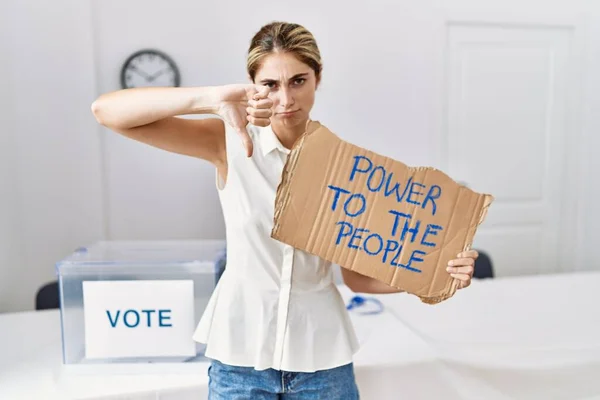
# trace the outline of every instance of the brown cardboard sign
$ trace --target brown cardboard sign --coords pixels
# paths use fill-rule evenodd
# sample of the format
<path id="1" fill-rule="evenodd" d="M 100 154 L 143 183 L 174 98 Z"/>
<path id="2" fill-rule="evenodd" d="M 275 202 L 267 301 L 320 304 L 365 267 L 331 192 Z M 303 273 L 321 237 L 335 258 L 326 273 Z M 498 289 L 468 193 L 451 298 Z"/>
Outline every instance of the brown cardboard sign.
<path id="1" fill-rule="evenodd" d="M 437 303 L 451 297 L 456 291 L 458 282 L 446 271 L 447 263 L 462 251 L 470 249 L 476 231 L 493 199 L 491 195 L 477 193 L 453 180 L 443 172 L 430 167 L 411 167 L 342 140 L 320 123 L 312 121 L 306 133 L 297 141 L 288 157 L 277 192 L 272 237 L 294 247 L 319 256 L 343 267 L 376 279 L 415 295 L 427 303 Z"/>

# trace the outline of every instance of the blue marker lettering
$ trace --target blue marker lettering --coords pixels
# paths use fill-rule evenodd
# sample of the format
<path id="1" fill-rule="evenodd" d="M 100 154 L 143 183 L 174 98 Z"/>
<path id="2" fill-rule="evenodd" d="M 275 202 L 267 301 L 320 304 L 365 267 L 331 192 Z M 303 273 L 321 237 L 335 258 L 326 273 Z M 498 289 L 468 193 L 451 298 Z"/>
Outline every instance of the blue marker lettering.
<path id="1" fill-rule="evenodd" d="M 357 228 L 354 232 L 354 233 L 348 244 L 348 247 L 351 248 L 355 249 L 359 249 L 360 239 L 361 241 L 362 237 L 360 234 L 362 232 L 369 232 L 369 230 L 367 229 L 361 228 Z M 359 244 L 357 245 L 353 245 L 353 241 L 356 239 L 358 239 L 359 240 Z"/>
<path id="2" fill-rule="evenodd" d="M 370 255 L 377 255 L 382 250 L 383 246 L 383 240 L 381 236 L 375 233 L 369 235 L 365 240 L 364 246 L 364 250 Z M 368 245 L 369 240 L 373 238 L 375 238 L 379 241 L 379 245 L 378 250 L 374 251 L 369 250 Z"/>
<path id="3" fill-rule="evenodd" d="M 393 177 L 393 173 L 390 173 L 387 178 L 384 192 L 386 197 L 387 197 L 395 191 L 397 203 L 401 202 L 402 198 L 399 192 L 399 186 L 400 186 L 398 182 L 397 181 L 391 189 L 390 188 L 390 183 Z"/>
<path id="4" fill-rule="evenodd" d="M 402 194 L 399 201 L 400 203 L 403 200 L 405 195 L 406 195 L 407 191 L 411 186 L 412 180 L 414 178 L 410 177 L 406 184 L 406 185 Z"/>
<path id="5" fill-rule="evenodd" d="M 391 235 L 396 237 L 396 233 L 400 217 L 406 218 L 408 220 L 404 223 L 406 224 L 410 220 L 412 216 L 410 214 L 406 214 L 393 210 L 389 210 L 389 213 L 395 215 L 394 223 L 392 229 Z"/>
<path id="6" fill-rule="evenodd" d="M 334 197 L 332 207 L 332 211 L 335 211 L 339 197 L 340 197 L 340 193 L 348 194 L 350 193 L 349 191 L 342 188 L 337 187 L 332 185 L 328 185 L 328 187 L 336 192 Z"/>
<path id="7" fill-rule="evenodd" d="M 383 263 L 387 263 L 386 262 L 388 255 L 389 252 L 392 252 L 398 249 L 399 244 L 397 241 L 388 239 L 386 245 L 386 247 L 384 252 L 383 259 L 382 258 Z"/>
<path id="8" fill-rule="evenodd" d="M 421 270 L 413 267 L 411 265 L 413 261 L 420 262 L 424 261 L 423 260 L 422 258 L 415 257 L 415 254 L 425 255 L 426 253 L 420 250 L 413 250 L 411 257 L 406 265 L 400 264 L 397 266 L 402 267 L 411 271 L 416 272 L 421 272 Z"/>
<path id="9" fill-rule="evenodd" d="M 373 165 L 372 161 L 368 158 L 364 156 L 356 156 L 354 157 L 355 161 L 350 175 L 349 181 L 352 182 L 354 178 L 356 172 L 365 173 L 369 172 Z M 359 169 L 358 166 L 360 162 L 361 161 L 367 161 L 368 165 L 369 166 L 365 169 Z"/>
<path id="10" fill-rule="evenodd" d="M 412 182 L 411 186 L 410 184 L 410 189 L 409 194 L 406 201 L 409 203 L 417 205 L 420 205 L 421 203 L 415 200 L 412 200 L 411 198 L 413 194 L 416 194 L 418 196 L 422 195 L 424 193 L 414 191 L 414 187 L 416 186 L 425 187 L 423 184 L 416 182 Z"/>
<path id="11" fill-rule="evenodd" d="M 399 245 L 398 249 L 397 247 L 397 252 L 390 264 L 393 266 L 399 266 L 399 264 L 398 264 L 401 253 L 402 253 L 403 245 Z"/>
<path id="12" fill-rule="evenodd" d="M 438 199 L 441 195 L 441 187 L 437 185 L 432 185 L 429 190 L 423 202 L 422 206 L 423 210 L 426 206 L 429 200 L 431 200 L 432 204 L 432 215 L 435 215 L 437 207 L 436 206 L 435 199 Z"/>
<path id="13" fill-rule="evenodd" d="M 437 235 L 437 230 L 441 230 L 443 229 L 441 226 L 432 224 L 428 224 L 425 231 L 422 239 L 421 242 L 422 245 L 433 247 L 435 246 L 435 243 L 430 242 L 426 242 L 427 237 L 429 234 L 433 235 Z"/>
<path id="14" fill-rule="evenodd" d="M 384 167 L 380 166 L 377 166 L 376 168 L 372 170 L 367 181 L 367 188 L 372 192 L 376 192 L 380 191 L 383 185 L 386 171 L 385 171 Z M 381 176 L 379 182 L 379 183 L 376 187 L 372 187 L 371 183 L 373 178 L 378 170 L 381 171 Z"/>
<path id="15" fill-rule="evenodd" d="M 348 198 L 344 204 L 344 210 L 346 214 L 347 215 L 351 217 L 355 217 L 363 213 L 366 209 L 366 199 L 363 194 L 358 193 L 354 194 Z M 349 210 L 349 205 L 352 200 L 352 199 L 356 198 L 359 199 L 361 204 L 359 210 L 353 213 L 352 214 Z"/>
<path id="16" fill-rule="evenodd" d="M 410 229 L 409 224 L 410 220 L 408 218 L 405 222 L 402 232 L 400 240 L 403 241 L 405 240 L 406 233 L 410 232 L 412 235 L 410 240 L 412 244 L 413 243 L 417 234 L 418 233 L 421 221 L 419 220 L 416 221 L 415 227 L 411 228 Z"/>
<path id="17" fill-rule="evenodd" d="M 342 238 L 351 235 L 354 229 L 353 228 L 352 224 L 349 223 L 344 221 L 341 221 L 336 223 L 336 225 L 341 225 L 336 242 L 336 245 L 339 245 Z M 348 231 L 344 231 L 344 227 L 349 229 Z"/>

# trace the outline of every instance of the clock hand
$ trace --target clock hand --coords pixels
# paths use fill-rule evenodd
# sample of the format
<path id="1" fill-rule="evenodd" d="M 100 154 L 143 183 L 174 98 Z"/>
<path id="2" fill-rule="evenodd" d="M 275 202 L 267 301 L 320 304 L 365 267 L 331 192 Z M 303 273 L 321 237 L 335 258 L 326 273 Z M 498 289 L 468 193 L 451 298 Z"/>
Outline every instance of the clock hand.
<path id="1" fill-rule="evenodd" d="M 134 65 L 131 65 L 130 68 L 131 69 L 140 75 L 144 75 L 143 76 L 146 80 L 151 81 L 153 80 L 152 76 L 151 76 L 145 72 L 139 69 Z"/>
<path id="2" fill-rule="evenodd" d="M 152 75 L 149 78 L 150 81 L 153 81 L 169 69 L 170 68 L 163 68 L 163 69 Z"/>

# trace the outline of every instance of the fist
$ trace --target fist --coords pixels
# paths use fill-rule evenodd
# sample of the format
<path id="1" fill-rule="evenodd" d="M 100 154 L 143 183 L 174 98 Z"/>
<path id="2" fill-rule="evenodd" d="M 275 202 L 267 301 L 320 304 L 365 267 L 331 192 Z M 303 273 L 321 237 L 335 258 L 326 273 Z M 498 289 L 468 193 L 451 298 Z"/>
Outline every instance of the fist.
<path id="1" fill-rule="evenodd" d="M 458 254 L 456 259 L 449 261 L 447 271 L 451 276 L 459 281 L 458 289 L 467 288 L 470 285 L 474 271 L 475 261 L 479 255 L 476 250 L 470 250 Z"/>
<path id="2" fill-rule="evenodd" d="M 238 85 L 227 85 L 220 88 L 218 98 L 218 114 L 229 124 L 234 128 L 240 137 L 247 152 L 249 158 L 253 152 L 253 146 L 252 141 L 246 127 L 249 122 L 256 126 L 269 126 L 272 113 L 273 102 L 268 98 L 270 87 L 251 84 L 240 84 Z"/>

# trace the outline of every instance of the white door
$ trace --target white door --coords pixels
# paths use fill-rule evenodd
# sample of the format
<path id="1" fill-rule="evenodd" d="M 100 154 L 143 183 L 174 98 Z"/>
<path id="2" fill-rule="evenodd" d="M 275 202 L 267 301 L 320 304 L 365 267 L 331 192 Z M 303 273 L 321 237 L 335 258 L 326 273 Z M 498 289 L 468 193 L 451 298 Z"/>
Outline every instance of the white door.
<path id="1" fill-rule="evenodd" d="M 558 270 L 561 206 L 568 181 L 563 173 L 565 165 L 565 140 L 568 134 L 566 119 L 569 72 L 569 52 L 571 48 L 571 31 L 562 28 L 546 27 L 499 26 L 482 24 L 452 24 L 448 30 L 448 90 L 446 165 L 450 175 L 467 182 L 475 188 L 493 193 L 496 199 L 477 238 L 476 245 L 491 252 L 501 274 L 513 274 Z"/>
<path id="2" fill-rule="evenodd" d="M 576 149 L 571 147 L 576 110 L 572 110 L 572 88 L 577 87 L 576 64 L 576 26 L 571 22 L 543 16 L 543 9 L 536 9 L 536 19 L 529 20 L 516 12 L 516 18 L 489 19 L 470 16 L 461 20 L 460 15 L 445 20 L 445 58 L 444 69 L 446 80 L 443 96 L 446 100 L 441 131 L 442 143 L 441 164 L 455 179 L 463 181 L 478 191 L 492 193 L 495 198 L 486 220 L 477 234 L 474 247 L 489 252 L 498 276 L 554 272 L 575 267 L 562 263 L 563 251 L 571 251 L 574 245 L 575 215 L 572 194 L 577 192 L 576 181 L 566 168 Z"/>

